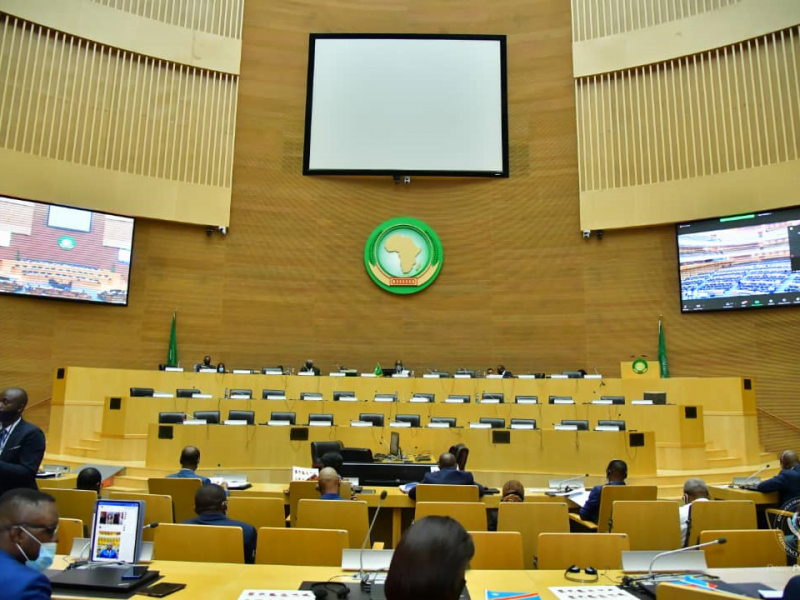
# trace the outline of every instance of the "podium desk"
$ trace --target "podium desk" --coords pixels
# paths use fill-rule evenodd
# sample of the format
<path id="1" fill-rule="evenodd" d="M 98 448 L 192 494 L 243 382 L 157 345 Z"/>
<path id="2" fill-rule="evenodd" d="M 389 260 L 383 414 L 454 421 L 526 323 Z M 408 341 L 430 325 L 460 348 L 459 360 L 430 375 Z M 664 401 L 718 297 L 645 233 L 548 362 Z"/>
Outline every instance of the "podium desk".
<path id="1" fill-rule="evenodd" d="M 708 488 L 713 500 L 749 500 L 754 502 L 758 507 L 762 508 L 766 506 L 777 506 L 779 503 L 779 492 L 774 492 L 766 493 L 738 488 L 733 488 L 726 485 L 713 485 Z"/>

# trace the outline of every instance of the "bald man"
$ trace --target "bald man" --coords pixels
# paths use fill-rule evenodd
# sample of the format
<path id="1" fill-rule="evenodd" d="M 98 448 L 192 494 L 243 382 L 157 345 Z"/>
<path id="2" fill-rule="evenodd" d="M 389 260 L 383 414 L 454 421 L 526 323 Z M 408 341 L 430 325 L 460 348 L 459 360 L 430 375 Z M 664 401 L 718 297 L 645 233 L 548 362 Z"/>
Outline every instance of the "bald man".
<path id="1" fill-rule="evenodd" d="M 207 484 L 198 489 L 195 496 L 195 511 L 198 516 L 183 523 L 188 524 L 238 527 L 242 529 L 243 535 L 243 549 L 245 562 L 249 564 L 254 563 L 256 549 L 257 533 L 254 527 L 247 523 L 227 518 L 227 499 L 226 490 L 215 484 Z"/>
<path id="2" fill-rule="evenodd" d="M 325 467 L 320 470 L 318 478 L 318 485 L 322 500 L 345 500 L 340 495 L 340 478 L 336 470 L 331 467 Z"/>
<path id="3" fill-rule="evenodd" d="M 22 419 L 22 414 L 28 402 L 27 392 L 20 388 L 10 388 L 0 392 L 0 495 L 12 489 L 21 488 L 37 489 L 35 476 L 42 461 L 45 450 L 45 435 L 39 427 Z"/>
<path id="4" fill-rule="evenodd" d="M 755 489 L 760 492 L 779 492 L 780 496 L 780 503 L 783 505 L 800 496 L 800 467 L 798 467 L 798 457 L 795 451 L 791 450 L 786 450 L 779 457 L 781 467 L 781 471 L 773 478 L 760 482 Z"/>
<path id="5" fill-rule="evenodd" d="M 457 468 L 457 463 L 455 455 L 449 452 L 441 454 L 438 461 L 439 471 L 435 472 L 426 473 L 421 484 L 460 485 L 474 485 L 478 487 L 480 497 L 485 494 L 485 488 L 480 484 L 475 482 L 472 473 L 467 471 L 459 471 Z M 416 487 L 408 491 L 410 499 L 416 500 Z"/>
<path id="6" fill-rule="evenodd" d="M 211 483 L 210 479 L 196 473 L 199 466 L 200 458 L 200 450 L 194 446 L 187 446 L 182 449 L 180 459 L 181 469 L 177 472 L 166 476 L 172 478 L 193 478 L 200 479 L 203 485 L 207 485 Z"/>

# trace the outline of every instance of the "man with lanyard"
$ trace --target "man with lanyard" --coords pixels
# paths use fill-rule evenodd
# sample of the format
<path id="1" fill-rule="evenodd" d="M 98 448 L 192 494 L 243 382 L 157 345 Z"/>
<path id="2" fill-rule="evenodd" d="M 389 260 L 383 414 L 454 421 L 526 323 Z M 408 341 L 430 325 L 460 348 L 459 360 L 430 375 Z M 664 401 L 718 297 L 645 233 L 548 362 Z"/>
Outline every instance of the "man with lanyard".
<path id="1" fill-rule="evenodd" d="M 0 393 L 0 496 L 11 489 L 24 488 L 37 489 L 36 476 L 45 452 L 45 436 L 40 428 L 22 419 L 22 414 L 28 402 L 28 396 L 24 389 L 16 388 L 9 388 Z"/>

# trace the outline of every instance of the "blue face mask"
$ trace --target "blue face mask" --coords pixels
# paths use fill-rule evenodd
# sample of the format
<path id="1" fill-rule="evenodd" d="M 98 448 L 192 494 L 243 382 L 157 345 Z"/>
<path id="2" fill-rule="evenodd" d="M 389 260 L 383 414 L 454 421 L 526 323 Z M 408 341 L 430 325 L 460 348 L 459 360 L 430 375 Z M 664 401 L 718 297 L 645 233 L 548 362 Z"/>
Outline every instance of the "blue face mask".
<path id="1" fill-rule="evenodd" d="M 43 543 L 34 536 L 23 527 L 19 527 L 40 545 L 39 557 L 35 560 L 30 560 L 19 544 L 16 545 L 26 560 L 25 565 L 34 570 L 40 572 L 47 570 L 53 563 L 56 552 L 57 545 L 55 542 Z"/>

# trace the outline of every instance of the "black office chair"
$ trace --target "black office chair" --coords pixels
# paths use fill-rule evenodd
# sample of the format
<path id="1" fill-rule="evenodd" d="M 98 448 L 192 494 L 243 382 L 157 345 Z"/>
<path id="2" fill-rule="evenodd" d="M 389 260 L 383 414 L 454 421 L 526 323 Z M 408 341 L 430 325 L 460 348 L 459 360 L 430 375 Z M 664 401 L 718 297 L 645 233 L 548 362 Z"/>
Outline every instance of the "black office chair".
<path id="1" fill-rule="evenodd" d="M 237 396 L 246 397 L 246 399 L 252 399 L 252 389 L 231 389 L 230 392 L 229 397 L 234 398 L 232 397 Z"/>
<path id="2" fill-rule="evenodd" d="M 359 413 L 359 421 L 371 422 L 375 427 L 384 427 L 384 415 L 377 413 Z"/>
<path id="3" fill-rule="evenodd" d="M 528 426 L 532 426 L 535 430 L 537 424 L 535 419 L 512 418 L 510 421 L 511 428 L 514 428 L 515 425 Z"/>
<path id="4" fill-rule="evenodd" d="M 296 424 L 296 412 L 278 412 L 274 411 L 270 413 L 270 421 L 288 421 L 292 425 Z"/>
<path id="5" fill-rule="evenodd" d="M 176 389 L 176 394 L 175 394 L 177 398 L 191 398 L 195 394 L 201 393 L 200 390 L 192 388 L 194 389 Z"/>
<path id="6" fill-rule="evenodd" d="M 565 425 L 569 426 L 572 425 L 576 426 L 579 431 L 589 431 L 589 420 L 582 420 L 562 419 L 561 425 Z"/>
<path id="7" fill-rule="evenodd" d="M 321 457 L 328 452 L 333 452 L 341 454 L 344 447 L 342 441 L 312 441 L 310 445 L 312 464 L 313 468 L 322 468 Z"/>
<path id="8" fill-rule="evenodd" d="M 505 428 L 505 418 L 487 417 L 480 417 L 479 420 L 480 423 L 490 424 L 492 429 L 497 429 L 495 428 L 501 429 Z"/>
<path id="9" fill-rule="evenodd" d="M 393 394 L 389 393 L 376 393 L 374 397 L 374 401 L 379 402 L 398 402 L 398 397 L 396 393 Z"/>
<path id="10" fill-rule="evenodd" d="M 570 379 L 580 379 L 584 377 L 585 375 L 585 371 L 581 370 L 577 370 L 579 371 L 562 371 L 562 374 L 567 376 Z"/>
<path id="11" fill-rule="evenodd" d="M 186 414 L 181 412 L 160 412 L 158 420 L 159 424 L 182 424 L 186 417 Z"/>
<path id="12" fill-rule="evenodd" d="M 549 396 L 549 404 L 564 403 L 574 403 L 573 397 L 569 396 Z"/>
<path id="13" fill-rule="evenodd" d="M 516 395 L 515 398 L 515 403 L 522 404 L 538 404 L 538 396 L 532 395 Z"/>
<path id="14" fill-rule="evenodd" d="M 130 387 L 130 397 L 153 397 L 155 390 L 152 388 L 148 388 Z"/>
<path id="15" fill-rule="evenodd" d="M 431 417 L 430 420 L 431 423 L 448 423 L 451 428 L 457 427 L 456 426 L 457 419 L 454 417 Z"/>
<path id="16" fill-rule="evenodd" d="M 611 401 L 612 404 L 617 405 L 625 405 L 625 396 L 601 396 L 599 400 L 606 401 Z"/>
<path id="17" fill-rule="evenodd" d="M 273 389 L 262 389 L 262 399 L 267 400 L 269 399 L 269 396 L 278 396 L 283 397 L 280 399 L 285 399 L 285 390 Z"/>
<path id="18" fill-rule="evenodd" d="M 464 443 L 460 443 L 454 445 L 450 447 L 449 452 L 455 456 L 458 467 L 461 471 L 465 469 L 469 453 L 468 447 Z"/>
<path id="19" fill-rule="evenodd" d="M 354 391 L 333 391 L 333 400 L 338 401 L 343 398 L 355 398 L 356 396 Z"/>
<path id="20" fill-rule="evenodd" d="M 451 402 L 455 401 L 459 401 L 462 403 L 469 403 L 470 401 L 470 396 L 468 395 L 460 395 L 452 394 L 447 396 L 447 401 Z"/>
<path id="21" fill-rule="evenodd" d="M 419 414 L 397 414 L 394 420 L 398 422 L 405 422 L 410 423 L 411 427 L 421 427 L 421 418 Z"/>
<path id="22" fill-rule="evenodd" d="M 504 393 L 492 392 L 483 392 L 481 396 L 481 402 L 495 402 L 504 403 Z"/>
<path id="23" fill-rule="evenodd" d="M 412 399 L 422 399 L 424 398 L 427 402 L 432 403 L 435 401 L 435 394 L 431 393 L 414 393 Z"/>
<path id="24" fill-rule="evenodd" d="M 321 393 L 317 392 L 301 392 L 300 396 L 300 400 L 309 401 L 322 401 L 323 398 Z"/>
<path id="25" fill-rule="evenodd" d="M 652 401 L 653 405 L 665 405 L 667 400 L 667 393 L 658 391 L 654 392 L 649 392 L 645 391 L 643 394 L 643 399 Z"/>
<path id="26" fill-rule="evenodd" d="M 345 447 L 341 451 L 343 462 L 354 463 L 373 463 L 373 457 L 372 450 L 368 448 L 349 448 Z"/>
<path id="27" fill-rule="evenodd" d="M 246 421 L 248 425 L 255 425 L 255 411 L 239 410 L 230 410 L 228 416 L 228 420 L 241 420 Z"/>
<path id="28" fill-rule="evenodd" d="M 334 415 L 330 413 L 309 413 L 309 424 L 314 423 L 326 423 L 331 426 L 335 425 L 334 424 Z"/>
<path id="29" fill-rule="evenodd" d="M 195 411 L 193 414 L 193 418 L 199 420 L 205 420 L 209 424 L 220 424 L 220 411 Z"/>
<path id="30" fill-rule="evenodd" d="M 626 422 L 623 420 L 598 420 L 597 425 L 600 426 L 618 427 L 619 431 L 626 431 Z"/>

